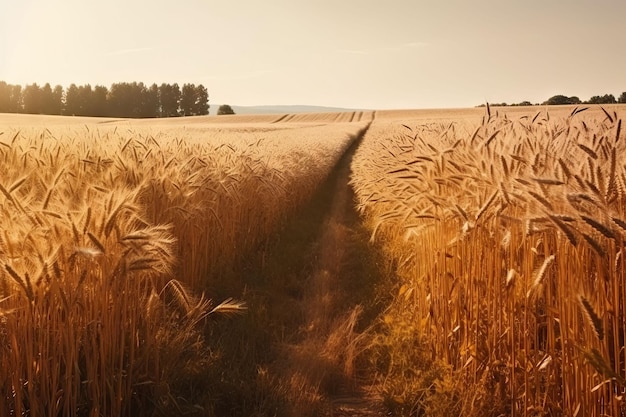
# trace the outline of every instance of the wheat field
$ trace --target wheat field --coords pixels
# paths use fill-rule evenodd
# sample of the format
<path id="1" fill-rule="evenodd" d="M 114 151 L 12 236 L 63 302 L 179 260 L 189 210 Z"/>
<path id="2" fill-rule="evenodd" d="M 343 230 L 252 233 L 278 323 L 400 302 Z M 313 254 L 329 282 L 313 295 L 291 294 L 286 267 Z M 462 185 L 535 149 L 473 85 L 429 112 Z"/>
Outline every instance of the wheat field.
<path id="1" fill-rule="evenodd" d="M 352 381 L 377 398 L 391 416 L 587 416 L 624 415 L 626 296 L 623 256 L 626 227 L 626 149 L 622 107 L 485 108 L 472 109 L 377 111 L 136 120 L 13 115 L 0 115 L 0 416 L 27 415 L 42 416 L 220 415 L 222 398 L 218 386 L 227 384 L 229 371 L 256 403 L 227 410 L 228 415 L 294 415 L 287 410 L 325 410 L 319 387 L 313 387 L 315 400 L 294 391 L 285 397 L 303 404 L 281 404 L 280 399 L 268 399 L 295 381 L 305 384 L 299 368 L 272 375 L 272 363 L 254 363 L 263 344 L 237 345 L 237 340 L 270 337 L 258 329 L 268 327 L 278 351 L 313 330 L 276 322 L 259 301 L 273 298 L 258 292 L 297 293 L 285 306 L 302 303 L 305 313 L 284 312 L 280 314 L 326 317 L 329 338 L 343 333 L 350 346 L 315 339 L 316 346 L 295 345 L 294 351 L 314 353 L 317 345 L 336 346 L 337 352 L 323 352 L 349 362 Z M 256 261 L 263 265 L 282 229 L 307 206 L 350 149 L 357 149 L 348 161 L 355 206 L 369 235 L 357 247 L 378 252 L 389 274 L 370 291 L 380 309 L 367 323 L 356 315 L 371 301 L 355 298 L 368 291 L 334 297 L 354 303 L 349 328 L 325 309 L 324 301 L 293 287 L 316 288 L 314 280 L 271 277 L 275 284 L 239 274 Z M 224 339 L 250 368 L 250 379 L 211 344 Z M 338 240 L 336 249 L 318 249 L 330 257 L 347 251 Z M 375 285 L 346 275 L 344 286 Z M 218 317 L 231 317 L 238 325 L 219 325 Z M 318 262 L 312 254 L 300 251 L 297 256 Z M 287 273 L 286 269 L 271 266 L 268 273 Z M 329 235 L 322 221 L 318 235 Z M 331 276 L 325 264 L 319 277 Z M 291 375 L 292 381 L 279 381 L 281 374 Z M 347 234 L 335 224 L 335 235 Z M 318 364 L 318 373 L 331 371 Z M 323 379 L 333 386 L 332 375 Z"/>
<path id="2" fill-rule="evenodd" d="M 206 125 L 201 119 L 181 126 L 98 119 L 4 115 L 0 123 L 0 415 L 99 416 L 147 415 L 182 412 L 187 381 L 217 361 L 203 343 L 207 317 L 219 314 L 237 314 L 245 311 L 245 300 L 212 300 L 211 294 L 223 273 L 269 238 L 294 209 L 304 204 L 366 123 L 311 121 L 296 125 L 255 120 Z"/>
<path id="3" fill-rule="evenodd" d="M 388 257 L 397 265 L 396 297 L 381 320 L 383 329 L 372 343 L 370 354 L 381 371 L 381 388 L 390 405 L 404 415 L 581 416 L 624 415 L 626 353 L 624 348 L 626 292 L 624 285 L 623 251 L 626 232 L 626 138 L 622 129 L 623 107 L 607 108 L 565 108 L 505 113 L 500 109 L 482 109 L 481 121 L 472 116 L 440 120 L 380 118 L 371 126 L 353 161 L 353 181 L 358 206 L 370 225 L 372 241 L 380 241 Z"/>

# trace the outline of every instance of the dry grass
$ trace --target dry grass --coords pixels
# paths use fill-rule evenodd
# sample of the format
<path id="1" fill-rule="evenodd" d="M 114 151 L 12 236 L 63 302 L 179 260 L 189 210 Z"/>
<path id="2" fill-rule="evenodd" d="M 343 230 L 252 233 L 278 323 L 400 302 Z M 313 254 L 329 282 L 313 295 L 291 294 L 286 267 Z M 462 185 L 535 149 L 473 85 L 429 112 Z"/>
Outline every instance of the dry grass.
<path id="1" fill-rule="evenodd" d="M 233 414 L 236 398 L 257 403 L 262 412 L 276 411 L 280 400 L 286 415 L 322 412 L 325 396 L 338 391 L 338 384 L 362 374 L 363 363 L 369 362 L 389 409 L 400 415 L 620 415 L 626 382 L 624 343 L 626 303 L 623 257 L 626 228 L 623 111 L 619 106 L 579 111 L 564 106 L 549 114 L 533 109 L 481 109 L 408 112 L 348 112 L 339 114 L 251 116 L 142 122 L 56 118 L 0 117 L 0 295 L 0 415 L 128 415 Z M 305 205 L 369 118 L 375 119 L 352 163 L 358 207 L 368 221 L 372 240 L 382 244 L 401 281 L 390 283 L 395 299 L 374 330 L 359 335 L 360 307 L 343 310 L 332 280 L 341 275 L 342 245 L 321 247 L 319 264 L 307 285 L 298 282 L 301 317 L 287 317 L 271 330 L 252 329 L 264 321 L 263 305 L 238 326 L 213 326 L 212 316 L 239 314 L 246 306 L 229 298 L 261 290 L 282 295 L 291 292 L 289 278 L 275 277 L 253 289 L 255 277 L 238 278 L 236 274 L 250 256 L 263 261 L 266 244 L 297 208 Z M 215 384 L 225 384 L 234 368 L 206 343 L 206 335 L 228 342 L 249 361 L 264 355 L 218 333 L 237 329 L 268 338 L 290 326 L 288 321 L 307 323 L 299 332 L 301 344 L 284 344 L 288 363 L 299 365 L 280 374 L 267 362 L 232 377 L 240 392 L 222 404 Z M 344 228 L 330 224 L 326 242 L 346 240 Z M 216 305 L 204 293 L 227 301 Z"/>
<path id="2" fill-rule="evenodd" d="M 402 279 L 396 285 L 397 297 L 381 324 L 381 334 L 372 344 L 373 357 L 382 358 L 381 383 L 389 401 L 408 415 L 442 415 L 434 403 L 464 415 L 577 415 L 582 416 L 619 415 L 624 412 L 623 397 L 626 359 L 624 349 L 626 293 L 623 264 L 626 210 L 626 138 L 621 127 L 622 107 L 602 109 L 596 106 L 585 111 L 559 108 L 559 116 L 541 111 L 526 115 L 499 109 L 483 109 L 482 123 L 459 119 L 402 126 L 377 116 L 352 164 L 359 207 L 370 223 L 374 239 L 383 242 Z M 436 373 L 434 380 L 425 378 L 425 373 Z"/>
<path id="3" fill-rule="evenodd" d="M 21 117 L 17 127 L 0 128 L 0 415 L 104 415 L 108 416 L 197 413 L 210 413 L 206 403 L 195 403 L 188 400 L 206 400 L 210 382 L 202 378 L 219 360 L 203 341 L 208 315 L 240 313 L 244 305 L 230 299 L 216 306 L 200 293 L 218 288 L 238 288 L 238 282 L 220 283 L 220 276 L 267 239 L 296 206 L 305 203 L 362 126 L 355 123 L 279 129 L 240 127 L 236 129 L 139 126 L 126 121 L 104 124 L 68 125 L 52 123 L 44 129 L 29 128 Z"/>

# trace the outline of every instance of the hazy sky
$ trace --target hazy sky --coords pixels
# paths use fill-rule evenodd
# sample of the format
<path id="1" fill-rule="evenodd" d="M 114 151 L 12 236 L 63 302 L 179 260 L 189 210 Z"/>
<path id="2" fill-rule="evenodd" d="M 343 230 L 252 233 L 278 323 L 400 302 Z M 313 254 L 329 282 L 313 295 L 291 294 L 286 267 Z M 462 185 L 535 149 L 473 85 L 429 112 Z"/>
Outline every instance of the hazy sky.
<path id="1" fill-rule="evenodd" d="M 583 98 L 610 93 L 616 96 L 626 90 L 626 0 L 225 0 L 0 0 L 0 79 L 12 84 L 100 84 L 108 87 L 113 82 L 202 83 L 209 91 L 210 103 L 238 105 L 280 104 L 306 104 L 378 109 L 456 107 L 472 106 L 485 102 L 540 102 L 558 93 Z"/>

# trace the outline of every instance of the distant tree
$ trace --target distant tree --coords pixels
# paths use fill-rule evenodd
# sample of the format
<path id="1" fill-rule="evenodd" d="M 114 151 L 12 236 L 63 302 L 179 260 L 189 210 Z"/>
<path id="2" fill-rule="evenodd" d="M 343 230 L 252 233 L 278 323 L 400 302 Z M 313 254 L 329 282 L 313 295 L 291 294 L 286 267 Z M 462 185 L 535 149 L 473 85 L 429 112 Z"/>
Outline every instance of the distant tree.
<path id="1" fill-rule="evenodd" d="M 131 85 L 131 95 L 133 99 L 133 103 L 132 116 L 130 117 L 138 118 L 142 117 L 145 112 L 145 102 L 146 94 L 148 90 L 143 82 L 133 82 Z"/>
<path id="2" fill-rule="evenodd" d="M 32 84 L 28 85 L 24 88 L 23 97 L 24 112 L 30 114 L 42 114 L 42 91 L 40 87 L 35 83 Z"/>
<path id="3" fill-rule="evenodd" d="M 54 114 L 54 100 L 52 88 L 50 84 L 46 83 L 41 89 L 41 110 L 42 114 Z"/>
<path id="4" fill-rule="evenodd" d="M 180 88 L 177 83 L 171 84 L 167 84 L 163 83 L 159 88 L 159 93 L 161 108 L 161 117 L 174 117 L 180 115 L 179 110 L 179 106 L 180 102 L 181 94 Z"/>
<path id="5" fill-rule="evenodd" d="M 50 101 L 54 103 L 53 107 L 51 104 L 52 111 L 51 115 L 52 114 L 59 115 L 63 114 L 64 108 L 64 88 L 60 85 L 56 85 L 52 92 L 52 100 Z"/>
<path id="6" fill-rule="evenodd" d="M 159 89 L 157 85 L 153 83 L 150 87 L 145 89 L 143 93 L 142 102 L 142 109 L 140 117 L 146 118 L 150 118 L 159 117 L 160 113 L 159 93 Z"/>
<path id="7" fill-rule="evenodd" d="M 79 92 L 78 87 L 73 82 L 67 89 L 65 93 L 65 105 L 64 114 L 70 116 L 77 115 L 80 111 L 80 103 Z"/>
<path id="8" fill-rule="evenodd" d="M 109 115 L 108 102 L 108 88 L 104 86 L 100 85 L 96 85 L 93 89 L 91 96 L 90 111 L 90 116 L 96 116 L 101 117 Z"/>
<path id="9" fill-rule="evenodd" d="M 123 83 L 115 83 L 109 88 L 97 84 L 93 89 L 90 84 L 82 85 L 71 84 L 66 90 L 60 85 L 53 87 L 48 83 L 41 87 L 34 83 L 23 88 L 19 85 L 12 85 L 0 80 L 0 112 L 22 112 L 42 114 L 57 114 L 83 116 L 105 116 L 137 118 L 142 117 L 171 117 L 183 115 L 205 115 L 209 112 L 208 91 L 203 85 L 185 84 L 182 91 L 178 84 L 152 84 L 149 88 L 141 82 Z M 233 109 L 228 107 L 224 111 L 229 112 Z"/>
<path id="10" fill-rule="evenodd" d="M 11 98 L 12 86 L 3 81 L 0 81 L 0 113 L 5 113 L 10 112 L 11 106 Z"/>
<path id="11" fill-rule="evenodd" d="M 183 116 L 190 116 L 195 115 L 195 111 L 196 95 L 196 85 L 185 83 L 182 88 L 180 102 L 180 114 Z"/>
<path id="12" fill-rule="evenodd" d="M 209 115 L 209 99 L 208 90 L 201 84 L 196 87 L 196 101 L 194 105 L 194 114 L 199 115 Z"/>
<path id="13" fill-rule="evenodd" d="M 532 106 L 532 103 L 529 101 L 523 101 L 519 103 L 518 106 Z"/>
<path id="14" fill-rule="evenodd" d="M 12 112 L 18 113 L 23 111 L 23 90 L 21 85 L 13 85 L 12 88 L 11 98 L 11 102 Z"/>
<path id="15" fill-rule="evenodd" d="M 230 105 L 226 104 L 223 104 L 218 108 L 217 115 L 231 115 L 235 114 L 234 110 L 232 109 Z"/>
<path id="16" fill-rule="evenodd" d="M 77 111 L 74 115 L 81 116 L 93 116 L 95 115 L 93 103 L 93 92 L 92 88 L 90 84 L 78 86 L 78 93 L 77 97 L 78 107 Z"/>
<path id="17" fill-rule="evenodd" d="M 145 112 L 144 107 L 145 95 L 147 91 L 145 85 L 141 82 L 133 82 L 131 83 L 118 83 L 112 84 L 109 92 L 108 99 L 109 114 L 114 117 L 119 117 L 140 118 Z"/>
<path id="18" fill-rule="evenodd" d="M 132 106 L 131 87 L 130 83 L 113 83 L 110 88 L 107 98 L 108 114 L 113 117 L 130 117 L 131 110 Z"/>
<path id="19" fill-rule="evenodd" d="M 622 92 L 618 99 L 618 103 L 626 103 L 626 92 Z"/>
<path id="20" fill-rule="evenodd" d="M 180 103 L 180 114 L 184 116 L 207 115 L 209 110 L 208 99 L 208 92 L 203 85 L 184 84 L 182 88 Z"/>
<path id="21" fill-rule="evenodd" d="M 114 117 L 124 117 L 128 111 L 127 107 L 128 101 L 128 89 L 126 83 L 113 83 L 110 87 L 107 97 L 108 115 Z"/>
<path id="22" fill-rule="evenodd" d="M 41 114 L 54 115 L 59 115 L 62 113 L 63 105 L 63 89 L 60 85 L 56 85 L 53 90 L 49 83 L 46 83 L 40 90 Z"/>
<path id="23" fill-rule="evenodd" d="M 602 96 L 592 96 L 587 102 L 587 103 L 592 104 L 614 104 L 617 102 L 613 94 L 606 94 Z"/>
<path id="24" fill-rule="evenodd" d="M 545 102 L 542 104 L 553 105 L 560 105 L 575 104 L 579 104 L 580 100 L 576 97 L 571 97 L 571 98 L 564 95 L 556 95 L 551 97 Z M 578 101 L 578 103 L 575 102 Z"/>
<path id="25" fill-rule="evenodd" d="M 62 113 L 63 105 L 63 88 L 57 84 L 53 90 L 49 83 L 46 83 L 41 89 L 41 113 L 51 115 L 59 115 Z"/>

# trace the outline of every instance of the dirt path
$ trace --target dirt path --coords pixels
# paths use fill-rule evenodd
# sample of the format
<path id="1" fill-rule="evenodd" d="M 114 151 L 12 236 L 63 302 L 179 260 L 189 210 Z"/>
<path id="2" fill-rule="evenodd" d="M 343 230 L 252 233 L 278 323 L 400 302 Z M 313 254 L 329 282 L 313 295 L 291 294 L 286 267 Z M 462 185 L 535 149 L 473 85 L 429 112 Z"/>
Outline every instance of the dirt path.
<path id="1" fill-rule="evenodd" d="M 247 315 L 225 324 L 216 324 L 214 337 L 209 336 L 221 362 L 229 364 L 229 368 L 214 377 L 220 379 L 211 406 L 216 415 L 227 416 L 309 417 L 359 416 L 364 417 L 385 415 L 379 400 L 369 393 L 369 376 L 358 354 L 365 338 L 361 336 L 388 301 L 381 298 L 376 287 L 385 274 L 379 255 L 369 244 L 370 233 L 363 225 L 354 205 L 354 195 L 349 183 L 352 157 L 360 141 L 360 137 L 347 152 L 310 202 L 285 225 L 279 235 L 233 272 L 246 286 L 237 290 L 227 286 L 228 277 L 223 277 L 227 287 L 224 294 L 215 294 L 218 299 L 242 290 L 249 307 Z"/>
<path id="2" fill-rule="evenodd" d="M 306 254 L 311 260 L 307 271 L 301 271 L 307 277 L 299 303 L 303 316 L 294 341 L 283 346 L 282 360 L 278 363 L 285 381 L 296 381 L 304 395 L 303 403 L 317 399 L 318 404 L 323 404 L 323 416 L 379 416 L 384 414 L 379 400 L 368 393 L 367 383 L 362 380 L 356 361 L 356 353 L 359 348 L 359 333 L 371 318 L 372 308 L 373 290 L 380 273 L 373 261 L 368 242 L 369 234 L 364 228 L 354 205 L 353 188 L 349 185 L 352 157 L 361 139 L 360 137 L 342 159 L 318 198 L 326 201 L 326 211 L 321 218 L 317 238 Z M 293 412 L 302 413 L 298 406 Z"/>

